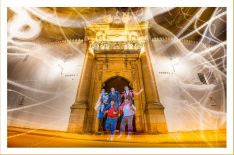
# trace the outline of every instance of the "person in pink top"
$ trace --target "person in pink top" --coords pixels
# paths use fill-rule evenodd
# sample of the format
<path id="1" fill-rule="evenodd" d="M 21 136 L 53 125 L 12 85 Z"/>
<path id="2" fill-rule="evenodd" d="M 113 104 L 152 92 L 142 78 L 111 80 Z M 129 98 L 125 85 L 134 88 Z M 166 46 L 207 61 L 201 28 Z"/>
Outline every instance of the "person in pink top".
<path id="1" fill-rule="evenodd" d="M 132 90 L 130 90 L 128 86 L 125 86 L 124 88 L 124 92 L 121 93 L 121 97 L 125 99 L 127 98 L 131 100 L 134 105 L 134 95 L 138 95 L 142 93 L 143 91 L 143 89 L 142 89 L 138 92 L 136 92 Z"/>
<path id="2" fill-rule="evenodd" d="M 120 131 L 120 135 L 117 137 L 119 138 L 121 137 L 123 132 L 125 132 L 125 126 L 128 125 L 128 134 L 127 139 L 131 139 L 131 135 L 133 128 L 132 124 L 136 109 L 134 105 L 133 105 L 131 100 L 130 97 L 127 97 L 122 104 L 119 109 L 119 113 L 123 114 L 122 121 L 121 119 Z"/>

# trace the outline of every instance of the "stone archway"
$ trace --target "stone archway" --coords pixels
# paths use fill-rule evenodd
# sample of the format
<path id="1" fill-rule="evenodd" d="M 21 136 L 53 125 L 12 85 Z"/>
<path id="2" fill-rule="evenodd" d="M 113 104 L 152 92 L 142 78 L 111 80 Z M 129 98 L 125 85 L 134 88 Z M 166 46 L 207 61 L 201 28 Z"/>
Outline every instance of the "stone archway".
<path id="1" fill-rule="evenodd" d="M 112 87 L 116 89 L 117 91 L 122 92 L 124 91 L 124 86 L 128 86 L 131 90 L 132 88 L 130 81 L 129 81 L 123 77 L 119 76 L 114 76 L 107 80 L 102 84 L 102 88 L 105 88 L 106 91 L 109 91 Z"/>
<path id="2" fill-rule="evenodd" d="M 89 103 L 92 108 L 98 99 L 100 90 L 104 87 L 105 84 L 110 85 L 106 87 L 108 92 L 112 86 L 118 89 L 122 92 L 126 83 L 132 89 L 137 91 L 141 89 L 143 86 L 141 75 L 141 69 L 140 62 L 138 58 L 139 54 L 128 54 L 128 59 L 127 64 L 123 59 L 127 56 L 123 54 L 107 54 L 99 53 L 95 55 L 95 67 L 93 72 L 92 79 L 96 79 L 91 82 L 90 90 L 91 90 L 89 97 L 92 98 Z M 135 124 L 137 124 L 134 129 L 138 132 L 146 132 L 146 126 L 144 118 L 144 113 L 143 106 L 145 102 L 144 93 L 140 95 L 135 97 L 134 98 L 136 108 L 137 106 L 137 111 L 135 117 Z M 89 132 L 93 132 L 97 131 L 97 122 L 96 113 L 91 107 L 87 115 L 89 122 L 85 124 L 89 124 L 85 130 Z M 112 85 L 107 84 L 108 81 L 113 81 L 114 84 Z M 108 64 L 104 63 L 106 58 L 108 58 Z M 121 83 L 122 80 L 122 85 Z"/>

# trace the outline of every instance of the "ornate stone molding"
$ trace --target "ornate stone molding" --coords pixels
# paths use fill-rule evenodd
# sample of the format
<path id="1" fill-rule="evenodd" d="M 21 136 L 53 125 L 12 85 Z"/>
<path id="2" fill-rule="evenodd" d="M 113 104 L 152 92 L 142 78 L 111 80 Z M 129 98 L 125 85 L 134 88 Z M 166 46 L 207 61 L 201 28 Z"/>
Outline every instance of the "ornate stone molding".
<path id="1" fill-rule="evenodd" d="M 179 37 L 177 41 L 175 38 L 171 37 L 155 37 L 150 39 L 152 40 L 150 41 L 165 41 L 177 43 L 179 41 L 183 42 L 181 43 L 190 44 L 194 44 L 195 45 L 199 43 L 207 47 L 211 47 L 213 45 L 206 43 L 201 43 L 198 41 L 196 41 L 188 39 L 184 39 L 180 40 Z"/>
<path id="2" fill-rule="evenodd" d="M 89 50 L 95 53 L 119 53 L 134 52 L 138 52 L 138 53 L 143 50 L 147 39 L 148 29 L 148 23 L 141 23 L 139 24 L 124 24 L 120 25 L 106 24 L 96 24 L 90 25 L 85 28 L 86 39 L 89 43 Z"/>
<path id="3" fill-rule="evenodd" d="M 141 41 L 92 41 L 94 42 L 90 42 L 90 46 L 94 53 L 106 52 L 110 51 L 112 52 L 116 51 L 129 52 L 133 51 L 134 52 L 140 52 L 144 46 L 145 42 L 143 41 L 139 42 Z"/>

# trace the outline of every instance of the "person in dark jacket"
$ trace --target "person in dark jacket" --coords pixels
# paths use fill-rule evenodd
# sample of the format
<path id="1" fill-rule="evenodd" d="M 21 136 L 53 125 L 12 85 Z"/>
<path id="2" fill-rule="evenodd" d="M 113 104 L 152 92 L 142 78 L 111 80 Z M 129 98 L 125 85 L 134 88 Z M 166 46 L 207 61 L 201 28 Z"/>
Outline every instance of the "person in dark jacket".
<path id="1" fill-rule="evenodd" d="M 121 103 L 121 97 L 119 92 L 114 89 L 116 88 L 111 88 L 111 91 L 108 96 L 108 102 L 109 104 L 112 99 L 114 101 L 114 105 L 116 109 L 118 108 Z"/>

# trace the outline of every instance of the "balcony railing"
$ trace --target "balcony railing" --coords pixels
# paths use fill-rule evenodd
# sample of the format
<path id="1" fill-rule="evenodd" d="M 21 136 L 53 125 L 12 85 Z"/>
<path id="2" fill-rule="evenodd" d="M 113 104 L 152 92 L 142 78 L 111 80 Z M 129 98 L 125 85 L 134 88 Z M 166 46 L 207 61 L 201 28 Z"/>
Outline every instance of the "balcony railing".
<path id="1" fill-rule="evenodd" d="M 92 50 L 96 53 L 105 52 L 111 52 L 116 51 L 114 52 L 123 51 L 132 51 L 139 52 L 144 48 L 144 44 L 146 44 L 142 41 L 92 41 L 94 42 L 90 42 L 90 46 Z"/>

